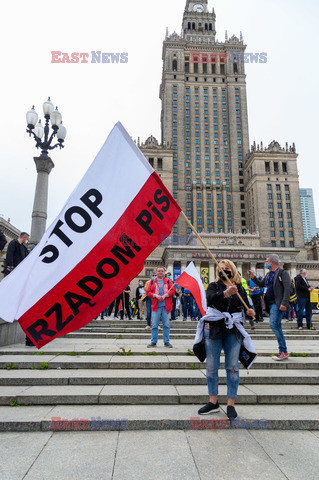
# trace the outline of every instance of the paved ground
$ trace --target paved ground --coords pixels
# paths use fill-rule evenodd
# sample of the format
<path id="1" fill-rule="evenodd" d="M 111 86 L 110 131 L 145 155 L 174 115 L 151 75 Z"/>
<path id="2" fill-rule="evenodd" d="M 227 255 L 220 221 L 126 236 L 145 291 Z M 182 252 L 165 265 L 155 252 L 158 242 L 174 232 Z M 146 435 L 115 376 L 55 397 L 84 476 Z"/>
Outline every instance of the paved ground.
<path id="1" fill-rule="evenodd" d="M 187 351 L 192 345 L 195 325 L 177 325 L 172 350 L 167 351 L 160 339 L 155 356 L 150 355 L 146 347 L 150 334 L 145 335 L 144 327 L 138 325 L 137 332 L 129 331 L 130 326 L 109 324 L 109 333 L 95 327 L 56 340 L 39 351 L 20 345 L 0 347 L 0 440 L 2 454 L 0 465 L 0 480 L 135 480 L 178 480 L 283 479 L 310 480 L 319 478 L 319 338 L 317 331 L 300 333 L 289 324 L 285 325 L 289 351 L 296 353 L 285 363 L 272 361 L 271 354 L 277 352 L 276 342 L 266 322 L 253 335 L 259 356 L 249 375 L 242 371 L 237 411 L 244 425 L 229 424 L 225 414 L 225 402 L 220 413 L 202 418 L 199 429 L 197 409 L 206 399 L 205 372 L 194 357 L 187 355 Z M 57 431 L 52 423 L 52 418 L 69 420 L 69 430 L 73 429 L 72 419 L 87 419 L 87 430 L 75 427 L 73 431 Z M 123 420 L 123 426 L 113 425 L 110 421 L 97 424 L 97 418 Z M 220 394 L 225 393 L 225 372 L 220 370 Z M 155 401 L 161 393 L 169 398 L 161 406 Z M 132 356 L 120 356 L 120 348 L 132 351 Z M 49 364 L 46 370 L 37 369 L 44 361 Z M 6 369 L 8 364 L 14 364 L 18 369 Z M 177 332 L 181 326 L 190 332 Z M 19 406 L 9 405 L 13 398 Z M 58 426 L 63 425 L 63 420 L 56 420 Z"/>
<path id="2" fill-rule="evenodd" d="M 0 433 L 2 456 L 0 467 L 0 480 L 96 480 L 133 480 L 137 479 L 164 480 L 222 480 L 226 479 L 247 480 L 298 480 L 302 479 L 317 480 L 319 469 L 319 431 L 249 431 L 245 430 L 227 431 L 188 431 L 179 430 L 175 431 L 147 431 L 62 433 L 50 432 L 20 433 Z"/>

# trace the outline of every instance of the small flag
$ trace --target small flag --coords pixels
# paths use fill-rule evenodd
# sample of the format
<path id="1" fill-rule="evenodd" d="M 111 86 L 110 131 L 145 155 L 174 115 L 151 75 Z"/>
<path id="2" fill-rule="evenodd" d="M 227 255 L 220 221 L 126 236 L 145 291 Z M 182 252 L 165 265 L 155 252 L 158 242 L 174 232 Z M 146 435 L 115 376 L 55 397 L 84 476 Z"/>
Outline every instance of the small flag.
<path id="1" fill-rule="evenodd" d="M 119 312 L 123 310 L 123 304 L 121 299 L 119 302 L 118 312 L 119 310 Z"/>
<path id="2" fill-rule="evenodd" d="M 184 271 L 175 281 L 179 285 L 189 290 L 192 294 L 200 310 L 202 315 L 205 315 L 207 309 L 207 305 L 206 296 L 205 290 L 199 274 L 193 262 L 191 262 Z"/>

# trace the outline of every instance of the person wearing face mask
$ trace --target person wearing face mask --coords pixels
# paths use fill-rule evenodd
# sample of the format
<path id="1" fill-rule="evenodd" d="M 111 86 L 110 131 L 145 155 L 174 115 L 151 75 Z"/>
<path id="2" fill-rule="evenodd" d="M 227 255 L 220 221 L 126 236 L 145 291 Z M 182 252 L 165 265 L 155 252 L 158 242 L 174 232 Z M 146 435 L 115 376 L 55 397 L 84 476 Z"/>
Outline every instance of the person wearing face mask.
<path id="1" fill-rule="evenodd" d="M 310 299 L 310 292 L 314 289 L 309 283 L 307 279 L 307 270 L 301 269 L 299 274 L 295 278 L 295 284 L 297 299 L 298 308 L 297 317 L 297 321 L 299 330 L 303 330 L 303 317 L 304 309 L 306 312 L 306 319 L 307 329 L 316 329 L 312 325 L 311 321 L 312 313 Z"/>
<path id="2" fill-rule="evenodd" d="M 210 283 L 206 291 L 208 311 L 202 319 L 204 324 L 203 332 L 206 354 L 206 374 L 209 398 L 209 402 L 198 410 L 198 414 L 203 415 L 219 412 L 218 393 L 218 372 L 222 348 L 225 354 L 225 367 L 227 375 L 227 415 L 230 420 L 238 417 L 234 406 L 239 383 L 239 376 L 238 361 L 243 338 L 250 338 L 243 326 L 244 316 L 254 317 L 254 310 L 250 308 L 246 310 L 236 293 L 238 292 L 246 304 L 249 304 L 245 290 L 241 284 L 241 279 L 233 262 L 224 259 L 217 267 L 217 277 L 214 282 Z M 194 346 L 198 343 L 199 325 L 196 336 Z M 225 272 L 227 279 L 221 270 Z"/>
<path id="3" fill-rule="evenodd" d="M 264 296 L 269 312 L 269 325 L 276 337 L 279 349 L 279 354 L 273 356 L 272 358 L 279 361 L 288 359 L 289 355 L 281 324 L 282 320 L 283 312 L 289 310 L 289 304 L 291 288 L 291 282 L 289 273 L 283 269 L 279 269 L 279 257 L 275 254 L 270 254 L 266 260 L 265 267 L 271 271 L 262 279 L 257 278 L 254 271 L 248 269 L 248 274 L 255 284 L 260 287 L 264 287 Z"/>

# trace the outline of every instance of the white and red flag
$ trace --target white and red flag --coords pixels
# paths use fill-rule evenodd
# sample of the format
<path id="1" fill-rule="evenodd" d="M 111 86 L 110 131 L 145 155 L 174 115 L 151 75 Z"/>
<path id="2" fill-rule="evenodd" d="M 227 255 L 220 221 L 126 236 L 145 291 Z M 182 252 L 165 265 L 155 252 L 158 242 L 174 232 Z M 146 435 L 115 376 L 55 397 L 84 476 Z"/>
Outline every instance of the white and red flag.
<path id="1" fill-rule="evenodd" d="M 180 208 L 149 163 L 132 140 L 122 125 L 117 122 L 100 151 L 79 184 L 70 196 L 58 217 L 47 230 L 40 242 L 22 262 L 0 284 L 0 318 L 8 322 L 18 320 L 25 333 L 38 348 L 58 337 L 79 329 L 88 323 L 110 304 L 142 270 L 145 260 L 170 232 L 180 213 Z"/>
<path id="2" fill-rule="evenodd" d="M 206 315 L 205 314 L 207 310 L 207 306 L 206 295 L 204 287 L 199 274 L 193 262 L 191 262 L 182 273 L 175 281 L 175 283 L 189 290 L 192 294 L 200 310 L 202 315 Z"/>

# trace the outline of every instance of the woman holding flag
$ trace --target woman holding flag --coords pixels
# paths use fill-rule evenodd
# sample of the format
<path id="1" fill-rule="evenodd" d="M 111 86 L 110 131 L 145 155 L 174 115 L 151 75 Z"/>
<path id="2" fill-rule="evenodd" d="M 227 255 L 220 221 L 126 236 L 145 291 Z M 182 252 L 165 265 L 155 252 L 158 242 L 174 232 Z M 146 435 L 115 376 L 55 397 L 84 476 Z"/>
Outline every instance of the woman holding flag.
<path id="1" fill-rule="evenodd" d="M 234 264 L 229 260 L 223 260 L 217 266 L 217 277 L 215 282 L 210 283 L 207 289 L 207 314 L 199 321 L 194 346 L 194 352 L 197 353 L 196 348 L 204 343 L 206 356 L 206 373 L 209 397 L 209 402 L 197 411 L 201 415 L 219 412 L 218 393 L 218 371 L 220 364 L 220 356 L 222 348 L 225 353 L 225 367 L 227 375 L 227 415 L 230 420 L 238 417 L 234 406 L 239 383 L 239 375 L 238 364 L 241 348 L 245 348 L 245 356 L 253 355 L 247 366 L 248 368 L 257 355 L 250 338 L 243 326 L 245 314 L 254 318 L 254 310 L 250 308 L 244 310 L 242 301 L 238 298 L 238 293 L 248 306 L 247 294 L 241 284 L 241 279 Z"/>

